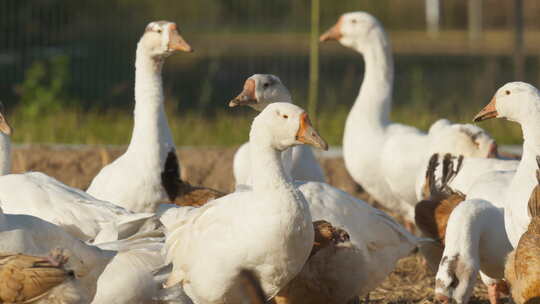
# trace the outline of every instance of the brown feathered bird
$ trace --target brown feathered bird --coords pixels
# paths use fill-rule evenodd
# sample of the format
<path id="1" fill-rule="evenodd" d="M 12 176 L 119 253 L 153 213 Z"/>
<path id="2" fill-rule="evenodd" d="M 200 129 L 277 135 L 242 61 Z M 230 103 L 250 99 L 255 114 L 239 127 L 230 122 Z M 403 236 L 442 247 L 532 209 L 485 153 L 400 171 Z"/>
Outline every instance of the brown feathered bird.
<path id="1" fill-rule="evenodd" d="M 178 160 L 175 153 L 170 153 L 167 158 L 165 163 L 164 170 L 161 175 L 162 183 L 167 192 L 170 202 L 179 206 L 189 206 L 198 207 L 203 205 L 210 201 L 225 195 L 226 194 L 217 190 L 205 187 L 193 186 L 188 182 L 181 179 L 180 174 Z"/>
<path id="2" fill-rule="evenodd" d="M 314 244 L 309 257 L 301 272 L 279 292 L 275 299 L 277 304 L 293 304 L 297 303 L 322 304 L 337 304 L 354 303 L 358 299 L 353 295 L 347 294 L 346 290 L 354 290 L 354 286 L 357 281 L 352 279 L 349 286 L 343 285 L 339 279 L 343 273 L 342 269 L 345 267 L 350 268 L 356 263 L 348 263 L 351 254 L 357 249 L 351 244 L 349 235 L 345 230 L 334 227 L 327 221 L 322 220 L 313 222 L 315 234 Z M 361 269 L 357 270 L 360 274 Z"/>
<path id="3" fill-rule="evenodd" d="M 425 183 L 423 189 L 423 195 L 425 199 L 419 202 L 415 208 L 415 223 L 424 236 L 440 241 L 439 244 L 433 244 L 421 246 L 421 250 L 426 258 L 431 269 L 436 271 L 444 249 L 446 228 L 451 213 L 458 204 L 465 200 L 465 195 L 448 187 L 449 182 L 456 176 L 461 168 L 463 160 L 463 156 L 455 157 L 450 154 L 445 154 L 442 163 L 442 175 L 441 180 L 437 183 L 435 176 L 435 172 L 439 164 L 439 154 L 434 154 L 430 159 L 426 172 Z"/>
<path id="4" fill-rule="evenodd" d="M 0 254 L 0 303 L 81 303 L 81 297 L 72 283 L 75 280 L 73 272 L 64 268 L 64 264 L 68 261 L 68 255 L 61 249 L 54 249 L 48 257 L 40 257 L 21 254 Z"/>
<path id="5" fill-rule="evenodd" d="M 512 297 L 517 304 L 526 304 L 540 303 L 540 170 L 537 169 L 536 174 L 538 182 L 531 194 L 528 204 L 528 209 L 531 220 L 527 230 L 521 237 L 515 250 L 508 255 L 507 261 L 505 267 L 505 276 L 507 281 L 510 286 Z M 540 157 L 537 156 L 538 167 L 540 168 Z"/>

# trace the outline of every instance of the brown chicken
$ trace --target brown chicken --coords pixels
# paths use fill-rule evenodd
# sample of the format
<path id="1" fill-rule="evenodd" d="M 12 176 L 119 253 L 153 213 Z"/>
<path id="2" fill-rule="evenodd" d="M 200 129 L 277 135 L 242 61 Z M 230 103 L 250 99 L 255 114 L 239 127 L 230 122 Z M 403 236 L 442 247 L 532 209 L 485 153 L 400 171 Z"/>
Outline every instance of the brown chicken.
<path id="1" fill-rule="evenodd" d="M 507 261 L 505 267 L 505 276 L 510 288 L 512 297 L 517 304 L 526 304 L 540 303 L 540 170 L 536 170 L 536 175 L 538 183 L 532 192 L 528 204 L 528 209 L 531 220 L 527 230 L 521 237 L 515 250 L 508 255 Z M 537 162 L 540 169 L 540 157 L 537 156 Z"/>
<path id="2" fill-rule="evenodd" d="M 417 226 L 424 236 L 440 241 L 439 244 L 434 244 L 424 245 L 420 248 L 430 267 L 433 271 L 437 270 L 444 249 L 446 228 L 451 213 L 458 204 L 465 200 L 465 195 L 450 188 L 448 184 L 458 173 L 461 168 L 463 156 L 457 157 L 457 164 L 454 169 L 454 161 L 456 158 L 449 154 L 444 155 L 442 166 L 442 176 L 438 186 L 435 177 L 435 171 L 439 164 L 439 154 L 435 154 L 430 158 L 426 174 L 425 183 L 423 189 L 423 195 L 424 199 L 417 204 L 415 208 L 415 221 Z"/>
<path id="3" fill-rule="evenodd" d="M 48 257 L 39 257 L 20 254 L 0 254 L 0 303 L 40 303 L 41 299 L 45 303 L 57 303 L 51 298 L 62 299 L 62 303 L 78 303 L 78 296 L 72 296 L 73 290 L 60 289 L 61 285 L 74 279 L 74 275 L 72 271 L 65 269 L 64 266 L 68 259 L 63 250 L 54 249 Z M 67 300 L 63 297 L 69 297 L 74 299 L 74 301 Z M 58 295 L 53 294 L 56 288 Z"/>
<path id="4" fill-rule="evenodd" d="M 352 263 L 347 262 L 350 253 L 357 249 L 349 242 L 350 236 L 345 230 L 333 227 L 328 221 L 314 221 L 313 223 L 315 234 L 314 244 L 308 260 L 299 274 L 285 287 L 281 290 L 275 298 L 276 304 L 294 304 L 298 303 L 313 304 L 334 304 L 357 303 L 357 297 L 343 296 L 342 290 L 353 290 L 355 282 L 350 282 L 352 286 L 343 286 L 339 284 L 343 280 L 339 280 L 341 272 L 339 266 L 344 267 L 352 267 Z"/>

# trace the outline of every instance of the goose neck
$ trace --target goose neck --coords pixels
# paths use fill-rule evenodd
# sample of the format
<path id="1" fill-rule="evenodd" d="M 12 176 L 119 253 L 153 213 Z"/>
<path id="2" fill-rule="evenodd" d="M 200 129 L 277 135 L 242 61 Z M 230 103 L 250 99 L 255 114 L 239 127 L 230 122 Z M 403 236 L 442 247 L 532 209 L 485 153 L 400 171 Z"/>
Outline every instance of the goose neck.
<path id="1" fill-rule="evenodd" d="M 153 57 L 148 54 L 139 46 L 137 50 L 135 68 L 135 98 L 134 121 L 134 126 L 132 138 L 128 150 L 140 145 L 148 146 L 150 142 L 162 144 L 164 142 L 172 143 L 172 137 L 168 126 L 163 102 L 164 96 L 163 97 L 162 77 L 161 75 L 164 58 L 158 57 Z"/>
<path id="2" fill-rule="evenodd" d="M 364 78 L 357 98 L 351 112 L 351 118 L 355 121 L 362 121 L 374 127 L 385 127 L 389 122 L 389 112 L 391 107 L 393 82 L 394 73 L 393 68 L 393 60 L 390 47 L 384 32 L 381 28 L 380 31 L 371 31 L 373 38 L 369 44 L 356 48 L 363 56 L 365 64 L 365 69 Z"/>
<path id="3" fill-rule="evenodd" d="M 532 154 L 534 159 L 536 155 L 540 155 L 540 117 L 529 117 L 526 122 L 521 123 L 524 141 L 523 146 L 524 149 L 523 154 Z"/>
<path id="4" fill-rule="evenodd" d="M 285 170 L 282 163 L 281 152 L 268 145 L 263 144 L 257 141 L 251 141 L 250 143 L 251 175 L 252 183 L 254 191 L 263 191 L 272 190 L 287 189 L 291 186 L 292 180 L 290 176 Z"/>

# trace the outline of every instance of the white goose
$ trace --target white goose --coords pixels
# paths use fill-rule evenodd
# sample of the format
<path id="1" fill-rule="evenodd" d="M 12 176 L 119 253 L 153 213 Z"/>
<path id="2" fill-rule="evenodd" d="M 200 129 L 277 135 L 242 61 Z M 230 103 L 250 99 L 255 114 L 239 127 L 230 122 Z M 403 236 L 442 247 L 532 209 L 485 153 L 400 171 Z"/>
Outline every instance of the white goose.
<path id="1" fill-rule="evenodd" d="M 149 23 L 137 46 L 135 82 L 135 94 L 134 127 L 131 140 L 126 152 L 112 163 L 103 168 L 93 180 L 87 192 L 100 199 L 113 202 L 129 210 L 139 212 L 153 212 L 160 202 L 174 200 L 178 194 L 179 166 L 171 133 L 167 121 L 163 101 L 163 93 L 161 72 L 165 59 L 176 51 L 192 52 L 191 48 L 179 34 L 175 23 L 166 21 L 158 21 Z"/>
<path id="2" fill-rule="evenodd" d="M 314 235 L 311 216 L 306 201 L 283 169 L 280 152 L 294 145 L 304 143 L 326 149 L 327 145 L 312 127 L 306 114 L 301 108 L 289 103 L 274 103 L 269 105 L 254 119 L 250 134 L 253 190 L 233 193 L 213 201 L 199 208 L 189 209 L 185 216 L 167 230 L 167 261 L 173 262 L 173 271 L 166 285 L 181 284 L 189 296 L 197 303 L 232 303 L 239 300 L 234 287 L 234 282 L 241 269 L 252 269 L 260 279 L 264 291 L 268 297 L 272 297 L 298 273 L 307 259 L 312 248 Z"/>
<path id="3" fill-rule="evenodd" d="M 444 146 L 440 149 L 431 142 L 429 137 L 415 128 L 391 122 L 389 116 L 392 100 L 393 78 L 393 61 L 389 43 L 383 28 L 374 17 L 364 12 L 353 12 L 342 15 L 336 25 L 320 37 L 320 41 L 337 40 L 343 45 L 351 48 L 363 55 L 365 64 L 365 74 L 359 94 L 346 121 L 343 142 L 343 151 L 346 168 L 353 178 L 357 182 L 378 201 L 386 207 L 401 214 L 411 223 L 414 218 L 414 206 L 417 201 L 415 190 L 416 177 L 419 172 L 423 173 L 429 157 L 433 152 L 445 152 L 457 154 L 465 154 L 472 150 L 477 155 L 494 149 L 485 147 L 469 148 L 481 144 L 471 141 L 463 141 L 458 138 L 456 142 Z M 463 147 L 458 143 L 466 143 L 467 147 Z"/>
<path id="4" fill-rule="evenodd" d="M 269 104 L 276 102 L 285 102 L 292 103 L 291 95 L 288 90 L 277 76 L 269 74 L 255 74 L 248 78 L 245 82 L 243 91 L 237 97 L 230 101 L 229 106 L 232 107 L 243 105 L 247 105 L 260 112 Z M 284 168 L 291 176 L 295 180 L 300 180 L 326 182 L 323 170 L 314 155 L 310 146 L 300 145 L 289 148 L 282 153 L 282 160 Z M 235 154 L 233 164 L 233 171 L 235 179 L 237 185 L 247 185 L 251 184 L 249 176 L 250 171 L 249 143 L 244 143 Z"/>
<path id="5" fill-rule="evenodd" d="M 84 241 L 94 240 L 100 233 L 107 236 L 107 241 L 126 237 L 136 232 L 146 220 L 154 215 L 146 213 L 133 213 L 111 203 L 98 200 L 83 191 L 72 188 L 47 175 L 37 172 L 32 172 L 21 174 L 9 174 L 11 167 L 10 135 L 12 130 L 4 116 L 0 112 L 0 174 L 0 206 L 6 213 L 31 215 L 35 216 L 64 228 L 67 232 Z"/>
<path id="6" fill-rule="evenodd" d="M 479 121 L 491 118 L 502 118 L 519 123 L 522 129 L 524 141 L 522 158 L 516 172 L 511 181 L 505 193 L 504 200 L 505 211 L 504 214 L 506 231 L 512 245 L 515 248 L 522 234 L 526 231 L 530 221 L 530 217 L 527 212 L 527 206 L 531 191 L 537 185 L 536 176 L 536 156 L 540 154 L 540 95 L 537 89 L 533 86 L 529 84 L 521 82 L 511 82 L 503 86 L 497 91 L 489 104 L 475 117 L 475 121 Z"/>

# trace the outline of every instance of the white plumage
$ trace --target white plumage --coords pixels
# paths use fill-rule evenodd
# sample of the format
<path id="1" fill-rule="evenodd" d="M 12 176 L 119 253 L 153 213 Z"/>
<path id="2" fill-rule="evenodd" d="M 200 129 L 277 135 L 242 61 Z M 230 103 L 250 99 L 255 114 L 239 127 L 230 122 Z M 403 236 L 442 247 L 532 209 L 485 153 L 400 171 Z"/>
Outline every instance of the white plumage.
<path id="1" fill-rule="evenodd" d="M 229 106 L 248 105 L 257 111 L 261 111 L 269 104 L 276 102 L 287 102 L 292 103 L 292 99 L 288 90 L 277 76 L 269 74 L 255 74 L 248 78 L 244 85 L 244 90 L 234 99 L 230 101 Z M 311 147 L 303 145 L 299 145 L 290 148 L 282 152 L 282 163 L 287 173 L 295 180 L 317 181 L 324 182 L 326 180 L 324 172 L 316 158 Z M 236 185 L 247 185 L 251 184 L 250 177 L 250 161 L 249 142 L 240 146 L 234 156 L 233 165 L 233 172 L 235 179 Z"/>
<path id="2" fill-rule="evenodd" d="M 389 116 L 391 106 L 394 74 L 392 56 L 388 39 L 380 23 L 372 16 L 364 12 L 355 12 L 342 15 L 336 25 L 321 37 L 321 41 L 333 39 L 339 41 L 342 45 L 352 48 L 363 55 L 365 64 L 365 75 L 357 98 L 346 121 L 343 142 L 343 151 L 346 168 L 353 178 L 357 182 L 378 201 L 386 207 L 404 216 L 411 223 L 414 217 L 414 207 L 417 202 L 415 192 L 416 175 L 423 171 L 431 152 L 444 152 L 468 155 L 472 150 L 474 156 L 478 156 L 477 152 L 494 150 L 489 147 L 480 147 L 485 142 L 463 141 L 461 136 L 444 136 L 444 146 L 437 146 L 437 140 L 431 140 L 429 136 L 415 128 L 391 122 Z M 458 129 L 447 129 L 458 134 L 463 133 Z"/>
<path id="3" fill-rule="evenodd" d="M 313 242 L 313 231 L 312 222 L 307 203 L 301 193 L 295 188 L 290 179 L 284 172 L 281 162 L 280 151 L 302 141 L 322 147 L 327 146 L 309 124 L 306 113 L 298 107 L 288 103 L 275 103 L 266 107 L 254 120 L 250 135 L 253 190 L 233 193 L 213 201 L 202 207 L 190 209 L 183 213 L 183 217 L 167 229 L 167 261 L 173 261 L 173 272 L 168 281 L 168 285 L 181 284 L 195 303 L 224 303 L 237 300 L 239 295 L 235 293 L 235 279 L 241 269 L 252 269 L 260 279 L 263 289 L 268 297 L 273 296 L 300 271 L 310 252 Z"/>
<path id="4" fill-rule="evenodd" d="M 169 169 L 173 171 L 172 178 L 179 178 L 179 166 L 176 161 L 175 148 L 171 133 L 167 121 L 163 101 L 163 92 L 161 71 L 166 57 L 170 55 L 176 50 L 191 51 L 191 49 L 178 33 L 175 24 L 171 22 L 162 21 L 150 23 L 138 44 L 136 57 L 134 126 L 131 140 L 126 152 L 112 163 L 103 168 L 93 180 L 87 192 L 100 199 L 110 201 L 132 211 L 141 212 L 154 212 L 158 204 L 164 201 L 173 200 L 177 194 L 171 181 L 170 188 L 163 185 L 167 183 L 165 175 Z M 175 157 L 171 168 L 165 168 L 168 157 Z"/>

